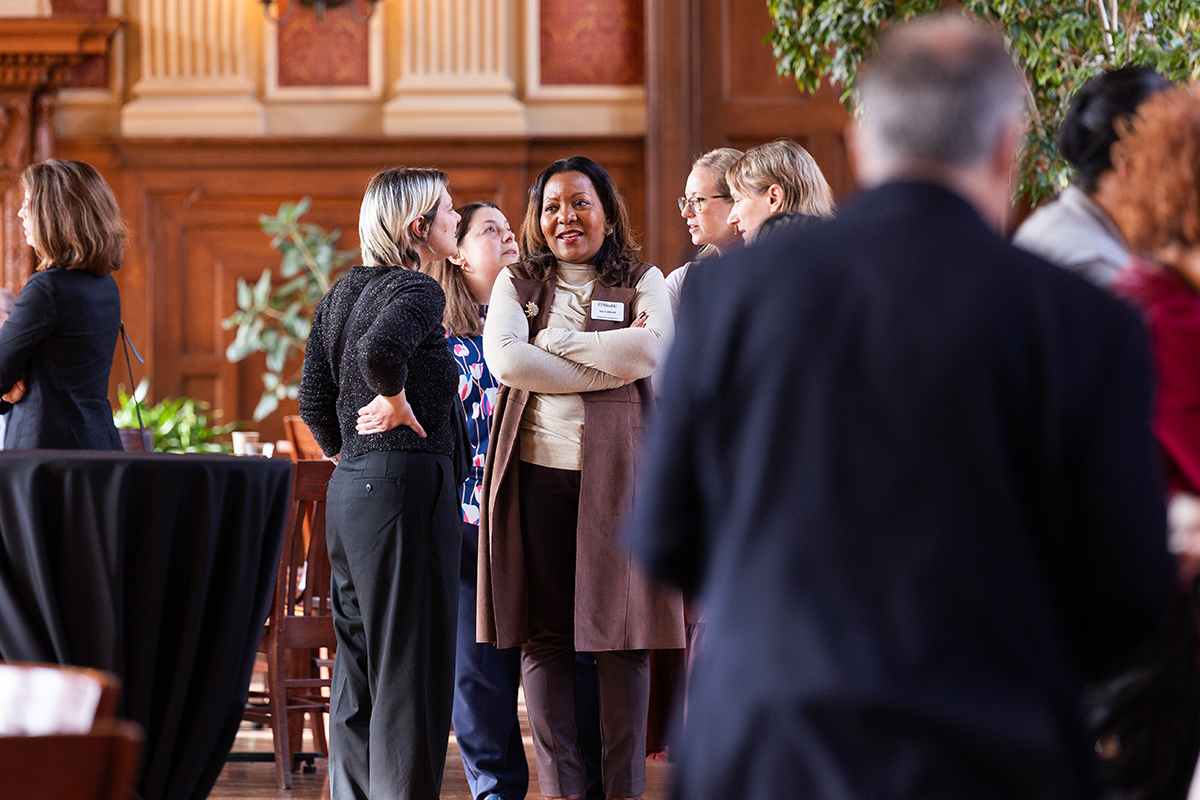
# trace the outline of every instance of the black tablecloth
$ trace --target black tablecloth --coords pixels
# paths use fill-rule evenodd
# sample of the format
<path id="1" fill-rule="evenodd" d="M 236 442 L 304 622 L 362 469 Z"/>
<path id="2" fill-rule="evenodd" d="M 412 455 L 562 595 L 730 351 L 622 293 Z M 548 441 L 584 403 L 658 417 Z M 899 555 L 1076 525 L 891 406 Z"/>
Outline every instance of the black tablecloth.
<path id="1" fill-rule="evenodd" d="M 214 785 L 236 734 L 273 585 L 287 512 L 291 476 L 290 461 L 220 456 L 65 451 L 0 452 L 0 659 L 42 661 L 101 668 L 116 673 L 124 684 L 118 713 L 145 726 L 146 744 L 140 794 L 146 800 L 202 800 Z"/>

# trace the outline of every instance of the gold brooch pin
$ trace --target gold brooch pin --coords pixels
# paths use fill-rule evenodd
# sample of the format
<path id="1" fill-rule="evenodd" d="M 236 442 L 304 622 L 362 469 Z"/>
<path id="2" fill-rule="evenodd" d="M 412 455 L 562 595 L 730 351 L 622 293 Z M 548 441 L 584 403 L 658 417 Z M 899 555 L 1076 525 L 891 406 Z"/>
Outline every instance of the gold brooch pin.
<path id="1" fill-rule="evenodd" d="M 524 312 L 527 318 L 532 319 L 536 317 L 540 310 L 538 305 L 532 301 L 528 301 L 525 306 Z"/>

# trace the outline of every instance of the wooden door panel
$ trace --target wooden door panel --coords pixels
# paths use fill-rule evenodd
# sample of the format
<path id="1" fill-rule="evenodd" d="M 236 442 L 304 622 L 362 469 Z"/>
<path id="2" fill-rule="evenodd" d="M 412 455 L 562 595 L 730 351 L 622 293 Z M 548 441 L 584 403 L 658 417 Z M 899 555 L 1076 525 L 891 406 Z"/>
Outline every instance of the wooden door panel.
<path id="1" fill-rule="evenodd" d="M 676 211 L 675 200 L 682 192 L 692 159 L 710 149 L 727 146 L 742 150 L 784 137 L 797 141 L 813 155 L 837 197 L 845 197 L 855 186 L 846 156 L 843 132 L 848 119 L 835 91 L 826 87 L 813 96 L 800 91 L 791 79 L 777 77 L 771 45 L 766 40 L 772 25 L 764 0 L 647 0 L 647 29 L 654 47 L 648 49 L 648 110 L 646 216 L 652 223 L 649 250 L 668 267 L 678 266 L 695 253 Z"/>

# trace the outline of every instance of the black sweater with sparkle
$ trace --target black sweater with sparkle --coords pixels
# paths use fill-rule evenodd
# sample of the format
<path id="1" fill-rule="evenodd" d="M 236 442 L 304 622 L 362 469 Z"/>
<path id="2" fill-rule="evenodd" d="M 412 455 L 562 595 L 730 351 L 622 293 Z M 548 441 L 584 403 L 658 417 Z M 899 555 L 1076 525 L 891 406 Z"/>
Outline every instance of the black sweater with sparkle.
<path id="1" fill-rule="evenodd" d="M 377 267 L 355 266 L 318 302 L 305 354 L 299 397 L 300 414 L 325 453 L 353 457 L 371 451 L 413 451 L 451 454 L 453 442 L 450 413 L 459 376 L 442 327 L 445 296 L 436 280 L 420 272 L 393 266 Z M 406 389 L 406 397 L 428 437 L 421 438 L 407 426 L 376 434 L 360 435 L 355 431 L 359 409 L 378 395 L 393 396 Z M 383 276 L 367 289 L 351 328 L 345 332 L 347 365 L 342 365 L 338 344 L 343 327 L 369 280 L 376 275 Z"/>

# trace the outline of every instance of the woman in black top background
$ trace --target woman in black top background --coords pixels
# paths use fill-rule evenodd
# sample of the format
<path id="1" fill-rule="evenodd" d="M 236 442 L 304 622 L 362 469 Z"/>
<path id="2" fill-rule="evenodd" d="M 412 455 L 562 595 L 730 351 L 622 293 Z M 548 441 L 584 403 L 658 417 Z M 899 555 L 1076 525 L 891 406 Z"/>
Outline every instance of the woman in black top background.
<path id="1" fill-rule="evenodd" d="M 95 169 L 86 163 L 53 159 L 27 168 L 21 179 L 25 194 L 20 213 L 26 239 L 38 258 L 37 270 L 23 287 L 10 316 L 0 330 L 0 414 L 7 414 L 4 449 L 121 449 L 108 398 L 109 375 L 120 326 L 120 303 L 117 285 L 110 273 L 120 268 L 127 236 L 113 192 Z"/>
<path id="2" fill-rule="evenodd" d="M 445 294 L 434 279 L 418 271 L 421 264 L 455 254 L 457 221 L 443 172 L 424 169 L 388 169 L 370 180 L 361 206 L 359 225 L 363 263 L 337 282 L 317 306 L 306 352 L 299 398 L 301 415 L 326 454 L 341 456 L 328 488 L 327 537 L 333 576 L 332 600 L 338 644 L 331 697 L 329 773 L 333 800 L 356 798 L 423 799 L 439 797 L 452 708 L 460 542 L 457 488 L 449 455 L 454 447 L 450 413 L 458 375 L 442 329 Z"/>

